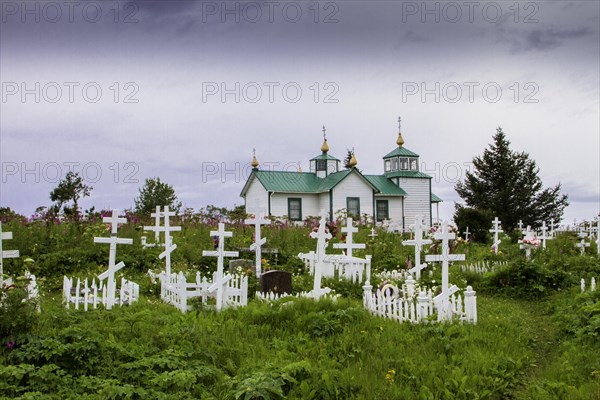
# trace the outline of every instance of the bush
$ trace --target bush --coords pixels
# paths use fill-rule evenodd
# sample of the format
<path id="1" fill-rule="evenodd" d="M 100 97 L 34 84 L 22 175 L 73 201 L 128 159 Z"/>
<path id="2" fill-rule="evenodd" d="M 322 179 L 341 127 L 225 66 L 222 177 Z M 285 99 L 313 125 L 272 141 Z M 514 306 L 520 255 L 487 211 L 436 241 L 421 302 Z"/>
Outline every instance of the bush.
<path id="1" fill-rule="evenodd" d="M 489 230 L 491 226 L 491 222 L 494 217 L 493 213 L 489 210 L 481 210 L 462 206 L 457 204 L 454 216 L 454 220 L 460 233 L 465 231 L 468 226 L 472 241 L 481 243 L 485 243 L 489 235 Z"/>
<path id="2" fill-rule="evenodd" d="M 33 300 L 27 300 L 27 293 L 25 289 L 21 287 L 13 288 L 0 288 L 0 344 L 3 348 L 10 349 L 16 345 L 32 332 L 38 321 L 37 302 Z"/>

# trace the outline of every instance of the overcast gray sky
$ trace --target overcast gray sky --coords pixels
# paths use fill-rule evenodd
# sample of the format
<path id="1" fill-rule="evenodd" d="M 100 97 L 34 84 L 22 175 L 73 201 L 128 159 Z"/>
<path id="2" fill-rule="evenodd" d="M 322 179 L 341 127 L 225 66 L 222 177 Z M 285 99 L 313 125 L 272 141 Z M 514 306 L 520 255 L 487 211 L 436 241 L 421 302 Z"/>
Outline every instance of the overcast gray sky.
<path id="1" fill-rule="evenodd" d="M 0 61 L 2 87 L 0 153 L 2 165 L 0 204 L 30 216 L 37 206 L 50 205 L 49 193 L 70 168 L 82 174 L 94 190 L 81 204 L 86 208 L 130 208 L 145 178 L 157 176 L 174 186 L 185 206 L 198 209 L 209 204 L 229 207 L 243 202 L 239 195 L 247 175 L 253 147 L 263 168 L 308 170 L 308 159 L 318 154 L 325 124 L 332 154 L 343 160 L 347 149 L 354 147 L 361 171 L 372 174 L 383 172 L 382 156 L 395 147 L 398 116 L 402 116 L 405 146 L 421 155 L 422 169 L 434 176 L 433 191 L 444 199 L 441 217 L 451 217 L 457 196 L 453 185 L 462 178 L 473 156 L 481 154 L 499 125 L 504 129 L 515 150 L 528 152 L 537 162 L 546 187 L 561 183 L 571 202 L 565 214 L 566 222 L 597 216 L 600 205 L 600 72 L 599 2 L 422 2 L 364 1 L 311 2 L 91 1 L 67 2 L 1 2 Z"/>

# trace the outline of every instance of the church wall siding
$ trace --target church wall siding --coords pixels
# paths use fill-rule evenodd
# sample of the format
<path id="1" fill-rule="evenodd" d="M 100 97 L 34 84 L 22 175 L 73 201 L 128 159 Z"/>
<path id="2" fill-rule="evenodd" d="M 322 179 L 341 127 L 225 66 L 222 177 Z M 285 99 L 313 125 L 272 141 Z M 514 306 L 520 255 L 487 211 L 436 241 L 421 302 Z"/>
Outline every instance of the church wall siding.
<path id="1" fill-rule="evenodd" d="M 309 216 L 318 216 L 320 211 L 319 202 L 319 198 L 318 194 L 296 193 L 274 193 L 271 198 L 271 213 L 275 216 L 287 216 L 288 212 L 288 198 L 302 198 L 302 220 Z"/>
<path id="2" fill-rule="evenodd" d="M 360 209 L 361 215 L 366 214 L 373 217 L 373 189 L 361 178 L 353 173 L 349 175 L 333 189 L 333 206 L 334 214 L 341 209 L 346 209 L 347 205 L 347 197 L 360 197 Z"/>
<path id="3" fill-rule="evenodd" d="M 400 187 L 407 192 L 404 205 L 405 221 L 405 226 L 406 228 L 415 223 L 416 215 L 422 215 L 424 218 L 426 226 L 430 224 L 430 184 L 429 179 L 421 178 L 400 178 Z"/>
<path id="4" fill-rule="evenodd" d="M 247 191 L 245 200 L 246 212 L 250 213 L 254 213 L 255 211 L 264 212 L 268 212 L 268 193 L 257 179 L 254 179 Z"/>

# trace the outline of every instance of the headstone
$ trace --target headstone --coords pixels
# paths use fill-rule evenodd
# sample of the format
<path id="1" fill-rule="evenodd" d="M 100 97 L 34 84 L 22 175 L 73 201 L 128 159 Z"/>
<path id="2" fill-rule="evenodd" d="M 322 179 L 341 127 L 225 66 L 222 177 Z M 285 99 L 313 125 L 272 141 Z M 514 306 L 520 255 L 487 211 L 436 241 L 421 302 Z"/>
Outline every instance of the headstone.
<path id="1" fill-rule="evenodd" d="M 3 250 L 3 241 L 12 239 L 12 232 L 2 232 L 2 224 L 0 221 L 0 282 L 3 278 L 3 259 L 8 258 L 19 258 L 19 250 Z"/>
<path id="2" fill-rule="evenodd" d="M 493 228 L 488 231 L 492 232 L 494 235 L 493 243 L 492 247 L 494 251 L 494 252 L 497 256 L 499 249 L 499 243 L 500 245 L 501 241 L 499 238 L 499 233 L 502 233 L 503 231 L 504 230 L 500 229 L 501 220 L 500 222 L 496 216 L 495 219 L 491 222 L 494 224 Z"/>
<path id="3" fill-rule="evenodd" d="M 341 229 L 343 233 L 346 233 L 346 239 L 345 243 L 335 243 L 332 247 L 345 250 L 347 257 L 353 257 L 353 249 L 365 249 L 365 244 L 357 243 L 353 243 L 353 233 L 358 232 L 358 228 L 353 227 L 353 218 L 347 218 L 347 226 Z"/>
<path id="4" fill-rule="evenodd" d="M 115 265 L 116 257 L 117 244 L 134 244 L 132 239 L 117 238 L 118 228 L 118 224 L 122 224 L 127 223 L 127 219 L 119 217 L 119 210 L 113 209 L 111 217 L 104 217 L 103 222 L 111 225 L 111 235 L 109 238 L 103 237 L 94 237 L 94 243 L 110 244 L 109 255 L 109 261 L 108 270 L 98 276 L 99 280 L 107 279 L 107 291 L 106 308 L 111 309 L 115 303 L 116 284 L 115 275 L 116 272 L 126 266 L 122 261 Z"/>
<path id="5" fill-rule="evenodd" d="M 427 263 L 421 263 L 421 255 L 422 247 L 425 245 L 431 244 L 432 240 L 423 238 L 423 228 L 425 228 L 422 222 L 422 216 L 418 215 L 413 226 L 414 234 L 414 239 L 410 240 L 403 241 L 402 244 L 416 247 L 415 248 L 415 266 L 408 271 L 415 274 L 417 279 L 420 279 L 421 274 L 421 270 L 427 267 Z"/>
<path id="6" fill-rule="evenodd" d="M 225 251 L 225 238 L 234 236 L 232 231 L 225 231 L 225 227 L 223 223 L 218 223 L 218 231 L 210 231 L 210 235 L 217 238 L 218 241 L 217 250 L 213 251 L 203 251 L 203 256 L 210 256 L 217 257 L 217 269 L 213 283 L 213 285 L 207 291 L 212 292 L 217 291 L 216 300 L 216 307 L 217 311 L 221 310 L 225 304 L 226 289 L 228 281 L 232 279 L 232 275 L 228 274 L 224 277 L 223 273 L 224 257 L 238 257 L 239 253 L 236 251 Z"/>
<path id="7" fill-rule="evenodd" d="M 262 252 L 261 254 L 262 247 L 266 242 L 266 238 L 261 237 L 261 225 L 268 225 L 272 222 L 265 217 L 265 212 L 262 217 L 256 217 L 252 219 L 246 219 L 245 224 L 255 225 L 254 243 L 252 243 L 250 249 L 255 251 L 255 260 L 256 276 L 258 279 L 261 275 L 262 269 L 261 261 L 262 257 Z"/>
<path id="8" fill-rule="evenodd" d="M 326 231 L 326 226 L 327 212 L 322 209 L 319 227 L 317 231 L 309 233 L 311 238 L 317 239 L 317 245 L 315 261 L 314 281 L 313 284 L 312 297 L 316 300 L 318 300 L 324 292 L 321 288 L 321 280 L 324 267 L 324 261 L 328 244 L 328 242 L 332 237 L 331 233 Z"/>
<path id="9" fill-rule="evenodd" d="M 272 270 L 266 272 L 261 275 L 260 280 L 260 291 L 263 293 L 267 293 L 272 292 L 280 295 L 292 293 L 292 275 L 289 271 Z"/>
<path id="10" fill-rule="evenodd" d="M 250 269 L 254 272 L 254 263 L 252 260 L 242 259 L 237 259 L 235 260 L 230 260 L 229 263 L 229 272 L 232 273 L 236 273 L 238 268 L 241 268 L 242 271 L 246 271 Z"/>

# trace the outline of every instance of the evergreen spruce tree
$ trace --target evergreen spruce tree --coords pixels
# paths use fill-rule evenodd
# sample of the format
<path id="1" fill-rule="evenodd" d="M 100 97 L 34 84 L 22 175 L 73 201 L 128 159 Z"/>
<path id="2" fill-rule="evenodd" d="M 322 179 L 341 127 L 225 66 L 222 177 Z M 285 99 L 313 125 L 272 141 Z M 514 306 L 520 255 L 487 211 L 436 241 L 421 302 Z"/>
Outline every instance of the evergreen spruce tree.
<path id="1" fill-rule="evenodd" d="M 344 164 L 344 168 L 349 169 L 351 168 L 350 163 L 353 154 L 352 150 L 347 150 L 347 155 L 344 160 L 343 162 Z"/>
<path id="2" fill-rule="evenodd" d="M 565 208 L 569 204 L 567 195 L 560 195 L 561 184 L 544 189 L 542 182 L 538 175 L 539 171 L 535 161 L 529 158 L 528 154 L 524 152 L 515 152 L 510 149 L 510 143 L 500 127 L 496 133 L 493 137 L 493 143 L 484 151 L 483 155 L 473 158 L 474 172 L 467 172 L 464 182 L 457 183 L 455 189 L 461 198 L 465 201 L 467 206 L 479 210 L 489 210 L 502 221 L 502 225 L 505 229 L 513 230 L 521 219 L 524 224 L 534 227 L 541 226 L 542 222 L 551 220 L 560 221 Z"/>

